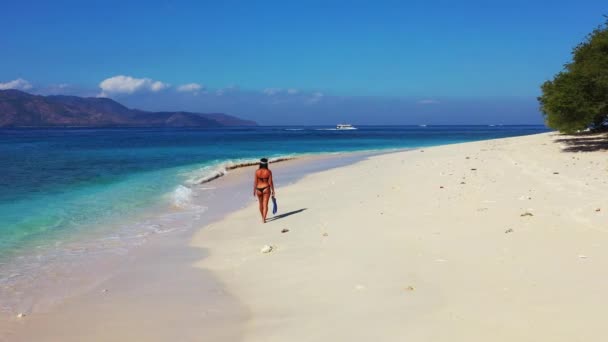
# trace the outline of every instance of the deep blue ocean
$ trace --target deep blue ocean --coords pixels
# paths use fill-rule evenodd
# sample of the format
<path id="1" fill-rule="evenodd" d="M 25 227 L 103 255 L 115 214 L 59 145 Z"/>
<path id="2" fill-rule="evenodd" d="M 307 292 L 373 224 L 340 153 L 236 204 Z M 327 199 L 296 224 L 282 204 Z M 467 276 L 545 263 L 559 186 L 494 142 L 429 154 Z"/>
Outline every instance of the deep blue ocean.
<path id="1" fill-rule="evenodd" d="M 0 257 L 56 235 L 82 231 L 93 225 L 123 218 L 154 206 L 182 205 L 181 201 L 187 201 L 188 189 L 206 178 L 222 173 L 225 167 L 259 159 L 322 153 L 412 148 L 532 134 L 549 131 L 543 126 L 393 126 L 387 127 L 370 126 L 346 131 L 338 131 L 329 127 L 269 127 L 210 129 L 0 129 Z"/>

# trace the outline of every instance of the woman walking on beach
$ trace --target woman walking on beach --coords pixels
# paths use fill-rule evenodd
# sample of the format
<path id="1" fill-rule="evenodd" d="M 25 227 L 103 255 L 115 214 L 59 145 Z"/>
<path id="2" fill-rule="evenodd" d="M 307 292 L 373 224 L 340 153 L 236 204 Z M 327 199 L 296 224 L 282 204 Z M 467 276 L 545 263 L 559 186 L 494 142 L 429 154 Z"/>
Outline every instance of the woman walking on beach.
<path id="1" fill-rule="evenodd" d="M 258 170 L 256 170 L 254 177 L 254 196 L 258 196 L 260 214 L 261 214 L 263 223 L 266 223 L 266 219 L 268 210 L 268 205 L 270 196 L 274 197 L 275 195 L 274 185 L 271 171 L 268 167 L 268 159 L 263 157 L 260 161 Z"/>

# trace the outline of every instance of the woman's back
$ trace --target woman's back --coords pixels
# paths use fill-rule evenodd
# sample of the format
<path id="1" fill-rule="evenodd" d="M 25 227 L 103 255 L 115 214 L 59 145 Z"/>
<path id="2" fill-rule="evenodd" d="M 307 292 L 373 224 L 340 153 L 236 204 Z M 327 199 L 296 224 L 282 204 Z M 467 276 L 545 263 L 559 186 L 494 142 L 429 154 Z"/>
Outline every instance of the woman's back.
<path id="1" fill-rule="evenodd" d="M 258 185 L 268 185 L 269 179 L 271 175 L 271 171 L 267 169 L 258 169 L 256 172 L 256 176 L 258 179 Z"/>

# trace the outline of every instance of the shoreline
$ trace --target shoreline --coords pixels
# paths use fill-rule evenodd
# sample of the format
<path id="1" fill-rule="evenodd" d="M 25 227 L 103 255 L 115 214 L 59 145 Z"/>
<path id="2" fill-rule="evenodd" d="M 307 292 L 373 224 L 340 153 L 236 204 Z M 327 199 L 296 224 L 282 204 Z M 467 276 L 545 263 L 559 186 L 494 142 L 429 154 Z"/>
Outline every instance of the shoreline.
<path id="1" fill-rule="evenodd" d="M 33 337 L 26 330 L 42 330 L 62 341 L 79 338 L 63 333 L 58 327 L 66 326 L 75 319 L 80 321 L 82 311 L 90 312 L 93 307 L 96 311 L 112 302 L 118 307 L 133 301 L 137 291 L 131 284 L 139 284 L 141 288 L 151 292 L 166 293 L 162 285 L 188 291 L 194 296 L 200 290 L 202 294 L 198 301 L 181 302 L 176 311 L 193 313 L 191 305 L 197 305 L 205 315 L 197 317 L 212 331 L 217 324 L 223 324 L 226 315 L 234 322 L 230 325 L 238 325 L 239 316 L 246 314 L 238 309 L 238 305 L 209 272 L 193 269 L 187 265 L 205 257 L 205 252 L 187 247 L 197 229 L 177 229 L 162 236 L 153 236 L 141 247 L 130 248 L 126 254 L 106 256 L 106 260 L 92 262 L 94 274 L 104 274 L 93 279 L 86 275 L 83 279 L 76 277 L 69 282 L 60 282 L 58 286 L 67 286 L 71 294 L 58 298 L 49 298 L 43 293 L 33 294 L 29 300 L 37 309 L 18 310 L 8 317 L 4 311 L 0 324 L 0 340 L 24 340 L 41 337 L 35 332 Z M 197 225 L 208 225 L 249 204 L 250 186 L 249 172 L 252 166 L 226 167 L 230 172 L 210 183 L 195 183 L 193 187 L 208 186 L 221 192 L 205 192 L 207 197 L 196 199 L 211 202 L 203 222 Z M 364 151 L 301 156 L 272 167 L 280 178 L 278 184 L 285 186 L 295 182 L 307 173 L 343 166 L 381 152 Z M 82 324 L 81 336 L 91 337 L 84 327 L 96 330 L 90 324 L 96 320 L 110 320 L 117 324 L 116 317 L 107 312 L 108 316 L 84 319 L 88 324 Z M 187 287 L 157 277 L 157 273 L 169 277 L 176 274 L 175 268 L 181 269 L 178 273 Z M 218 340 L 237 340 L 236 335 L 217 328 Z M 115 327 L 124 337 L 129 334 L 129 328 Z M 162 255 L 175 255 L 172 261 L 162 261 Z M 146 314 L 140 311 L 145 305 L 139 303 L 138 314 Z M 22 311 L 26 316 L 21 319 L 15 316 Z M 81 274 L 90 270 L 74 270 Z M 137 272 L 137 269 L 149 269 L 145 272 Z M 190 322 L 200 328 L 200 322 Z M 150 269 L 152 263 L 157 265 L 154 269 Z M 145 338 L 159 338 L 151 335 Z M 195 283 L 201 287 L 194 288 Z"/>
<path id="2" fill-rule="evenodd" d="M 350 138 L 348 133 L 285 133 L 285 129 L 278 127 L 257 130 L 244 134 L 221 130 L 213 134 L 187 134 L 184 148 L 177 148 L 175 158 L 160 148 L 160 158 L 152 156 L 154 149 L 142 150 L 142 158 L 124 165 L 112 161 L 105 152 L 83 156 L 90 159 L 94 166 L 90 168 L 80 162 L 83 158 L 78 154 L 66 153 L 65 162 L 79 162 L 80 167 L 70 168 L 68 172 L 58 171 L 52 172 L 53 161 L 26 151 L 23 157 L 39 160 L 41 169 L 49 172 L 37 172 L 25 164 L 23 172 L 14 173 L 15 168 L 9 169 L 9 176 L 17 179 L 13 186 L 9 186 L 5 197 L 9 199 L 0 206 L 1 215 L 6 215 L 6 228 L 3 233 L 5 252 L 0 253 L 0 263 L 8 260 L 4 256 L 28 256 L 30 248 L 39 251 L 46 246 L 51 247 L 74 241 L 73 236 L 82 232 L 84 236 L 100 227 L 99 233 L 112 232 L 112 228 L 125 228 L 136 235 L 143 232 L 135 227 L 124 227 L 123 222 L 135 225 L 141 223 L 129 219 L 142 217 L 146 220 L 149 213 L 165 212 L 163 206 L 169 202 L 178 209 L 182 206 L 187 207 L 193 194 L 190 188 L 206 178 L 214 178 L 227 172 L 225 168 L 252 161 L 251 146 L 242 143 L 216 154 L 211 147 L 218 145 L 224 135 L 234 138 L 252 139 L 257 150 L 267 157 L 300 156 L 335 153 L 339 151 L 346 153 L 353 149 L 384 153 L 400 148 L 433 144 L 442 144 L 463 140 L 473 140 L 504 135 L 517 135 L 544 130 L 535 126 L 511 129 L 480 129 L 475 126 L 463 126 L 443 138 L 424 129 L 404 129 L 400 126 L 393 129 L 365 129 Z M 141 146 L 131 144 L 131 131 L 117 130 L 115 134 L 81 134 L 52 135 L 50 140 L 58 140 L 65 144 L 80 144 L 79 139 L 89 137 L 102 147 L 100 151 L 112 151 L 112 144 L 105 143 L 116 138 L 118 143 L 117 160 L 131 159 L 131 154 Z M 93 181 L 74 186 L 68 186 L 71 179 L 80 177 L 80 173 L 95 175 L 106 175 L 105 167 L 96 167 L 108 163 L 109 183 Z M 46 137 L 36 133 L 21 133 L 8 140 L 16 142 L 29 139 L 46 141 Z M 295 143 L 265 144 L 261 135 L 268 136 L 271 142 L 285 138 L 294 139 Z M 138 139 L 149 139 L 154 142 L 154 136 L 145 132 L 139 132 Z M 207 162 L 195 163 L 187 156 L 198 156 Z M 31 186 L 39 181 L 49 186 L 41 189 Z M 143 233 L 155 233 L 154 227 L 144 227 Z M 181 158 L 191 160 L 186 164 L 172 162 Z M 63 154 L 61 149 L 47 152 Z M 44 182 L 50 177 L 57 182 Z M 168 164 L 160 163 L 160 159 L 167 160 Z M 313 131 L 312 126 L 302 130 Z M 163 142 L 164 137 L 154 144 Z M 149 167 L 141 168 L 147 162 Z M 242 158 L 232 158 L 238 155 Z"/>
<path id="3" fill-rule="evenodd" d="M 171 193 L 163 195 L 166 201 L 174 202 L 178 199 L 167 197 L 176 195 L 177 190 L 186 189 L 186 199 L 183 203 L 156 203 L 148 209 L 142 209 L 134 216 L 121 219 L 113 218 L 106 223 L 93 225 L 86 230 L 80 230 L 59 240 L 54 245 L 42 246 L 30 243 L 32 251 L 22 255 L 16 254 L 2 262 L 7 275 L 0 289 L 0 317 L 46 311 L 57 302 L 76 293 L 86 292 L 105 279 L 112 277 L 111 265 L 118 262 L 132 251 L 152 240 L 183 231 L 193 231 L 198 225 L 211 223 L 238 209 L 247 202 L 246 196 L 240 196 L 230 199 L 231 204 L 217 206 L 218 198 L 215 192 L 228 185 L 228 192 L 239 194 L 240 189 L 234 184 L 241 182 L 242 172 L 255 164 L 243 159 L 219 162 L 203 172 L 213 175 L 216 170 L 218 175 L 208 180 L 198 180 L 180 185 Z M 314 164 L 329 160 L 327 168 L 335 167 L 369 155 L 382 153 L 378 151 L 358 151 L 352 152 L 313 154 L 281 157 L 272 157 L 273 163 L 281 163 L 280 169 L 291 169 L 296 165 Z M 296 172 L 289 181 L 293 181 L 305 174 Z M 219 194 L 219 201 L 225 203 L 230 202 Z M 326 167 L 319 165 L 308 169 L 325 169 Z M 75 289 L 70 282 L 79 284 Z M 167 218 L 177 221 L 167 223 Z M 44 266 L 36 269 L 36 263 Z M 11 291 L 20 294 L 13 297 Z M 291 161 L 284 167 L 282 162 Z M 95 269 L 92 275 L 89 269 Z M 62 274 L 63 279 L 56 274 Z M 102 273 L 104 277 L 97 276 Z"/>

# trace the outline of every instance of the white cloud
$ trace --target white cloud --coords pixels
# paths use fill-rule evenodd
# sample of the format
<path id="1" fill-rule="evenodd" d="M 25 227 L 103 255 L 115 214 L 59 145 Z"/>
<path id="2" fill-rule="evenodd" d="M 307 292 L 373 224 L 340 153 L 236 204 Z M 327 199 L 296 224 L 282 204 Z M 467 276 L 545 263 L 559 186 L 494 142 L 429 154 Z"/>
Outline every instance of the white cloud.
<path id="1" fill-rule="evenodd" d="M 203 89 L 203 86 L 199 84 L 195 83 L 190 83 L 188 84 L 180 85 L 177 89 L 177 91 L 182 92 L 191 92 L 195 93 Z"/>
<path id="2" fill-rule="evenodd" d="M 32 88 L 32 85 L 27 81 L 23 79 L 19 78 L 5 83 L 0 83 L 0 90 L 12 89 L 23 90 L 27 90 Z"/>
<path id="3" fill-rule="evenodd" d="M 429 99 L 426 99 L 418 101 L 418 104 L 425 105 L 430 105 L 437 104 L 441 103 L 437 100 Z"/>
<path id="4" fill-rule="evenodd" d="M 159 81 L 156 81 L 151 84 L 150 89 L 154 92 L 156 92 L 164 89 L 168 87 L 169 85 Z"/>
<path id="5" fill-rule="evenodd" d="M 134 78 L 130 76 L 120 75 L 108 78 L 102 81 L 99 85 L 102 91 L 98 96 L 104 97 L 113 94 L 132 94 L 136 92 L 145 91 L 157 92 L 169 87 L 169 84 L 147 78 Z"/>

